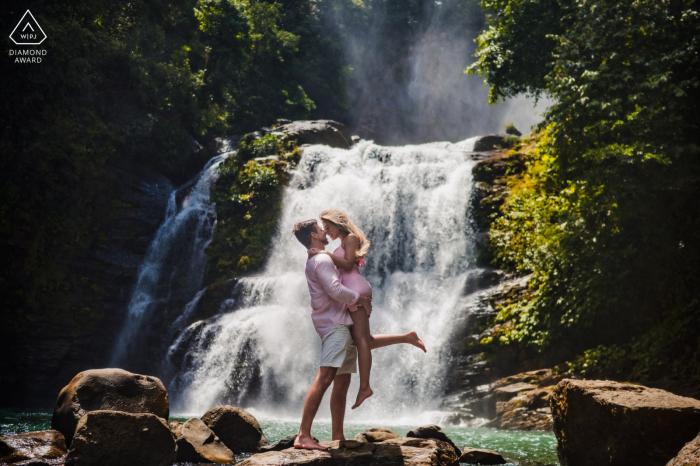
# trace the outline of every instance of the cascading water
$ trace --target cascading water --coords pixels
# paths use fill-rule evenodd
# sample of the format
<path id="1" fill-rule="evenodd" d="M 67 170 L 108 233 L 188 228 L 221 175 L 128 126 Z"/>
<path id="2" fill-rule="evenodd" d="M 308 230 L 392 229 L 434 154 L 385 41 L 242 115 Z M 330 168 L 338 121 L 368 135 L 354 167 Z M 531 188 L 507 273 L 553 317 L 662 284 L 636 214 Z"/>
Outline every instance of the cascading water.
<path id="1" fill-rule="evenodd" d="M 363 229 L 372 242 L 363 273 L 373 286 L 372 333 L 403 333 L 415 329 L 428 347 L 428 354 L 406 344 L 373 351 L 372 386 L 376 394 L 359 409 L 349 414 L 349 419 L 400 419 L 440 408 L 449 360 L 449 341 L 463 308 L 465 281 L 475 266 L 474 241 L 468 222 L 472 163 L 470 156 L 474 139 L 455 144 L 439 143 L 399 147 L 382 147 L 363 140 L 349 151 L 322 146 L 307 147 L 285 193 L 281 220 L 263 274 L 239 280 L 228 301 L 222 304 L 219 316 L 195 323 L 182 330 L 169 352 L 171 360 L 178 353 L 177 373 L 169 383 L 174 412 L 201 413 L 215 405 L 226 402 L 279 416 L 299 416 L 305 394 L 317 371 L 321 343 L 311 323 L 309 296 L 304 274 L 306 252 L 290 232 L 295 222 L 317 217 L 324 208 L 341 208 Z M 357 389 L 355 376 L 350 396 Z M 331 244 L 327 249 L 332 252 L 338 244 Z"/>
<path id="2" fill-rule="evenodd" d="M 171 193 L 165 218 L 148 250 L 144 262 L 140 267 L 136 287 L 129 304 L 127 318 L 112 356 L 111 365 L 136 370 L 151 370 L 153 356 L 160 353 L 159 343 L 167 339 L 168 322 L 181 314 L 183 308 L 201 288 L 206 265 L 206 255 L 204 251 L 211 241 L 216 219 L 214 206 L 209 203 L 210 186 L 217 177 L 217 167 L 228 154 L 223 154 L 211 159 L 196 178 Z M 160 338 L 145 335 L 148 331 L 160 333 Z"/>

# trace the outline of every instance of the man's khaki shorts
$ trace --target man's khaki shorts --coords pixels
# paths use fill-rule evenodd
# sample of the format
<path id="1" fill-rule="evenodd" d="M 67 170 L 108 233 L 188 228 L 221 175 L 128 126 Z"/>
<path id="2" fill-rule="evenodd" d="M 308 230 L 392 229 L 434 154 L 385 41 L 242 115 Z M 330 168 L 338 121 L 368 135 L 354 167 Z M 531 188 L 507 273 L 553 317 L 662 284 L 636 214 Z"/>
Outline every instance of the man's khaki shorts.
<path id="1" fill-rule="evenodd" d="M 321 338 L 322 343 L 321 360 L 320 367 L 335 367 L 339 368 L 336 375 L 351 373 L 356 373 L 357 350 L 353 343 L 351 333 L 347 325 L 337 325 L 330 331 Z"/>

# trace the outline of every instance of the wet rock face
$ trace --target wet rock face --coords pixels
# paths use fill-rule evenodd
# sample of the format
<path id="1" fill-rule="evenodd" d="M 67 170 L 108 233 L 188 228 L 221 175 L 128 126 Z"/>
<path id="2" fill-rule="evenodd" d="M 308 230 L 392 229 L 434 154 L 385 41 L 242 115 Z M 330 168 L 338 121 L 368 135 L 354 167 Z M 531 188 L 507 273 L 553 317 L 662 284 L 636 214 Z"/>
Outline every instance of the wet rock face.
<path id="1" fill-rule="evenodd" d="M 282 451 L 267 452 L 254 455 L 238 464 L 242 466 L 267 466 L 272 464 L 325 466 L 340 465 L 398 465 L 433 466 L 450 466 L 456 464 L 459 457 L 453 448 L 447 443 L 433 439 L 399 438 L 390 439 L 380 443 L 361 442 L 350 440 L 344 441 L 322 442 L 321 445 L 329 447 L 329 451 L 287 449 Z"/>
<path id="2" fill-rule="evenodd" d="M 366 442 L 380 442 L 391 439 L 400 438 L 402 437 L 400 435 L 388 429 L 382 428 L 370 428 L 354 436 L 353 440 L 357 441 Z"/>
<path id="3" fill-rule="evenodd" d="M 558 454 L 562 466 L 649 465 L 664 465 L 674 458 L 687 442 L 695 438 L 700 430 L 700 401 L 675 395 L 663 390 L 648 388 L 643 386 L 606 381 L 582 381 L 566 379 L 560 382 L 552 392 L 550 403 L 554 419 L 554 429 L 558 442 Z"/>
<path id="4" fill-rule="evenodd" d="M 211 409 L 204 414 L 201 419 L 231 451 L 235 453 L 244 452 L 257 452 L 268 443 L 257 420 L 248 412 L 239 408 L 228 405 L 223 405 Z"/>
<path id="5" fill-rule="evenodd" d="M 700 435 L 686 444 L 676 457 L 669 461 L 666 466 L 695 466 L 700 465 Z"/>
<path id="6" fill-rule="evenodd" d="M 439 426 L 432 424 L 416 428 L 408 432 L 406 436 L 410 438 L 429 439 L 435 439 L 446 443 L 452 446 L 458 455 L 462 454 L 456 445 L 442 430 Z"/>
<path id="7" fill-rule="evenodd" d="M 480 449 L 466 447 L 459 459 L 459 463 L 489 465 L 498 465 L 507 463 L 505 459 L 498 453 L 492 450 Z"/>
<path id="8" fill-rule="evenodd" d="M 176 452 L 175 438 L 164 419 L 152 414 L 135 414 L 112 411 L 92 411 L 83 416 L 78 425 L 66 462 L 66 466 L 123 466 L 128 465 L 151 466 L 171 466 L 175 460 Z"/>
<path id="9" fill-rule="evenodd" d="M 7 435 L 0 438 L 0 464 L 14 464 L 31 460 L 48 460 L 61 458 L 68 453 L 64 437 L 61 433 L 55 430 L 46 431 L 32 432 L 15 435 Z"/>
<path id="10" fill-rule="evenodd" d="M 79 422 L 86 413 L 99 410 L 108 410 L 132 413 L 150 413 L 167 420 L 169 414 L 169 401 L 167 392 L 161 381 L 155 377 L 134 374 L 120 369 L 97 369 L 82 372 L 75 376 L 71 382 L 61 391 L 56 402 L 52 419 L 52 428 L 62 433 L 65 437 L 67 445 L 71 446 L 74 433 Z"/>
<path id="11" fill-rule="evenodd" d="M 352 139 L 348 129 L 344 124 L 329 120 L 315 120 L 313 121 L 295 121 L 275 128 L 274 133 L 282 133 L 284 137 L 296 141 L 298 145 L 309 144 L 321 144 L 339 148 L 348 148 L 352 146 Z"/>
<path id="12" fill-rule="evenodd" d="M 235 456 L 211 430 L 204 423 L 201 419 L 193 418 L 184 423 L 174 422 L 170 423 L 170 428 L 176 438 L 177 450 L 177 455 L 175 461 L 178 463 L 214 463 L 225 464 L 235 461 Z"/>

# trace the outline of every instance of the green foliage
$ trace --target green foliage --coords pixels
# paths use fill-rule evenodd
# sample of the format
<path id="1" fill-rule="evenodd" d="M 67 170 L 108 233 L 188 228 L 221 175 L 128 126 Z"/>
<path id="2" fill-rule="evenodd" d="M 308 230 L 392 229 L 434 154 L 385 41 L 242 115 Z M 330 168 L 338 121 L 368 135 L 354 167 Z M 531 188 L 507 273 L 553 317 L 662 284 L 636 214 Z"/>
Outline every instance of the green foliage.
<path id="1" fill-rule="evenodd" d="M 216 204 L 217 223 L 213 239 L 207 249 L 208 261 L 205 281 L 209 284 L 236 277 L 258 270 L 263 264 L 268 252 L 270 242 L 277 226 L 281 209 L 282 192 L 287 183 L 289 170 L 300 160 L 301 152 L 292 144 L 284 143 L 271 133 L 256 140 L 251 133 L 242 138 L 239 150 L 218 166 L 219 176 L 211 191 L 211 201 Z M 261 157 L 266 160 L 255 160 Z"/>
<path id="2" fill-rule="evenodd" d="M 609 359 L 629 359 L 627 376 L 650 378 L 669 372 L 680 378 L 700 379 L 700 373 L 692 369 L 700 364 L 700 342 L 696 337 L 700 322 L 695 315 L 700 287 L 697 271 L 700 264 L 700 208 L 695 200 L 700 191 L 700 150 L 697 114 L 700 89 L 700 59 L 697 54 L 700 25 L 696 1 L 630 1 L 620 2 L 581 0 L 557 2 L 564 19 L 556 25 L 543 24 L 542 29 L 563 27 L 547 36 L 556 42 L 541 71 L 546 85 L 536 84 L 510 65 L 502 69 L 488 68 L 487 61 L 498 57 L 482 47 L 482 72 L 495 72 L 491 96 L 502 97 L 520 91 L 545 90 L 557 101 L 546 114 L 547 126 L 538 137 L 524 176 L 511 180 L 512 190 L 492 228 L 492 242 L 499 265 L 533 273 L 531 298 L 507 306 L 499 312 L 501 327 L 493 342 L 501 345 L 524 344 L 541 351 L 554 349 L 569 358 L 584 354 L 571 365 L 580 369 L 583 361 L 602 370 L 614 366 Z M 503 31 L 515 34 L 523 26 L 515 20 L 528 12 L 532 3 L 495 4 Z M 508 36 L 486 36 L 515 56 L 538 42 L 528 42 L 512 48 Z M 602 352 L 601 344 L 611 351 Z"/>

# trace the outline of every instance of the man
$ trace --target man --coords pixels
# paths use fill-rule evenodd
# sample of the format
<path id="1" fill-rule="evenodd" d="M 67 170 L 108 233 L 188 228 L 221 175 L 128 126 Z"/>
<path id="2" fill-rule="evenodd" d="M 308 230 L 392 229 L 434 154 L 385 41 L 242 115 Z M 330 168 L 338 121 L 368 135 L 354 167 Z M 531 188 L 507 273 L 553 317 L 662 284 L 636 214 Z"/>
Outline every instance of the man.
<path id="1" fill-rule="evenodd" d="M 321 339 L 322 349 L 320 369 L 306 397 L 299 433 L 294 442 L 294 448 L 328 450 L 312 438 L 310 431 L 313 420 L 321 403 L 322 398 L 329 386 L 333 384 L 330 402 L 332 422 L 332 440 L 344 440 L 343 427 L 346 399 L 352 373 L 356 372 L 357 351 L 353 345 L 349 326 L 353 324 L 346 304 L 360 304 L 369 315 L 372 311 L 370 296 L 361 296 L 340 283 L 338 271 L 331 258 L 325 254 L 316 254 L 307 260 L 305 271 L 311 299 L 313 323 Z M 324 231 L 314 219 L 295 224 L 293 231 L 296 237 L 307 249 L 323 249 L 329 242 Z"/>

